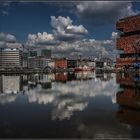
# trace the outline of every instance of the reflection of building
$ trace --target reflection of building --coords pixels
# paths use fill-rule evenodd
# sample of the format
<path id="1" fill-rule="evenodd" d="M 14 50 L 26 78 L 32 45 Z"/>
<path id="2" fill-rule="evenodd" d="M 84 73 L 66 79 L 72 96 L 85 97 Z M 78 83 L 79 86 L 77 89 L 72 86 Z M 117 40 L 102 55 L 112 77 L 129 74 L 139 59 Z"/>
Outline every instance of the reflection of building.
<path id="1" fill-rule="evenodd" d="M 86 80 L 95 78 L 95 72 L 78 72 L 76 73 L 75 74 L 77 79 L 82 80 Z"/>
<path id="2" fill-rule="evenodd" d="M 132 76 L 134 75 L 126 74 L 127 75 L 121 74 L 117 74 L 117 81 L 120 85 L 120 88 L 124 89 L 123 90 L 118 92 L 117 95 L 117 102 L 118 104 L 126 106 L 135 108 L 140 109 L 140 83 L 135 80 L 136 77 Z"/>
<path id="3" fill-rule="evenodd" d="M 54 74 L 47 74 L 49 75 L 42 74 L 38 75 L 40 74 L 36 74 L 32 75 L 29 75 L 28 77 L 28 81 L 38 83 L 47 83 L 53 81 L 54 81 L 54 78 L 55 80 Z"/>
<path id="4" fill-rule="evenodd" d="M 113 78 L 111 73 L 104 73 L 100 71 L 96 71 L 96 78 L 101 80 L 102 81 L 108 81 Z"/>
<path id="5" fill-rule="evenodd" d="M 140 111 L 135 109 L 127 108 L 123 108 L 121 109 L 117 112 L 117 116 L 120 120 L 121 121 L 124 123 L 132 125 L 139 125 L 140 127 Z"/>
<path id="6" fill-rule="evenodd" d="M 66 82 L 68 79 L 68 74 L 66 73 L 56 73 L 55 76 L 55 81 L 59 81 Z"/>
<path id="7" fill-rule="evenodd" d="M 52 87 L 52 82 L 47 82 L 49 83 L 45 82 L 47 83 L 41 83 L 42 89 L 51 89 Z"/>
<path id="8" fill-rule="evenodd" d="M 102 61 L 98 60 L 97 62 L 96 60 L 96 68 L 103 68 L 104 66 L 104 61 Z"/>
<path id="9" fill-rule="evenodd" d="M 3 93 L 19 93 L 17 92 L 21 91 L 21 81 L 20 76 L 6 76 L 2 75 L 1 77 L 0 75 L 0 92 Z"/>
<path id="10" fill-rule="evenodd" d="M 21 53 L 19 49 L 15 48 L 0 48 L 0 67 L 20 67 L 22 63 L 21 60 Z"/>
<path id="11" fill-rule="evenodd" d="M 54 74 L 50 74 L 46 75 L 42 74 L 43 75 L 35 74 L 33 75 L 29 75 L 28 78 L 28 84 L 30 85 L 27 85 L 31 87 L 29 88 L 33 88 L 37 87 L 38 84 L 40 84 L 42 88 L 43 89 L 47 89 L 52 88 L 52 81 L 56 80 L 55 79 L 55 78 Z"/>
<path id="12" fill-rule="evenodd" d="M 136 51 L 134 48 L 134 44 L 139 38 L 140 40 L 140 15 L 136 16 L 133 16 L 119 20 L 116 25 L 117 28 L 120 32 L 120 36 L 117 40 L 117 49 L 119 50 L 123 50 L 123 53 L 120 54 L 120 58 L 117 58 L 116 62 L 116 66 L 119 68 L 120 66 L 120 68 L 125 66 L 126 67 L 132 66 L 133 63 L 136 62 L 136 58 L 135 57 L 137 56 L 135 56 L 137 52 Z M 140 57 L 140 51 L 138 54 L 138 57 Z"/>
<path id="13" fill-rule="evenodd" d="M 68 81 L 76 80 L 76 76 L 75 73 L 68 73 Z"/>
<path id="14" fill-rule="evenodd" d="M 140 81 L 137 80 L 139 76 L 140 75 L 120 74 L 118 72 L 117 77 L 117 83 L 119 83 L 122 90 L 120 90 L 117 94 L 117 102 L 120 106 L 119 111 L 117 113 L 117 117 L 123 122 L 127 124 L 133 125 L 140 125 Z"/>

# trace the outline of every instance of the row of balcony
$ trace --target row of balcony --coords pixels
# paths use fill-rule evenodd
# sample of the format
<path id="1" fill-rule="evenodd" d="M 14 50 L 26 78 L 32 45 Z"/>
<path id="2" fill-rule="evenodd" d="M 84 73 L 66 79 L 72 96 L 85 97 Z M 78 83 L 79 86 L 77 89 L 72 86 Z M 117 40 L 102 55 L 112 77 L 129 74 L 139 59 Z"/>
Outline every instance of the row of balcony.
<path id="1" fill-rule="evenodd" d="M 140 30 L 140 16 L 133 16 L 131 17 L 125 18 L 118 21 L 116 25 L 116 28 L 119 30 L 123 31 L 124 33 L 137 31 Z"/>
<path id="2" fill-rule="evenodd" d="M 133 36 L 122 37 L 118 38 L 116 43 L 117 49 L 124 50 L 125 53 L 136 53 L 136 50 L 134 49 L 134 45 L 136 41 L 140 39 L 140 35 L 131 35 Z"/>

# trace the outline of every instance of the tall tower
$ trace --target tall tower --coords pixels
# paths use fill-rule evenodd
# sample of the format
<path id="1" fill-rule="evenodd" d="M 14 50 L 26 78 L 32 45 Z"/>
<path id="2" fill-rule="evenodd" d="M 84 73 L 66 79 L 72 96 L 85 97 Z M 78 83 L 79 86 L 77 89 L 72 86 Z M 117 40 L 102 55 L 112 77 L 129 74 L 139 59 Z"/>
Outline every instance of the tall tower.
<path id="1" fill-rule="evenodd" d="M 121 49 L 119 58 L 117 58 L 116 63 L 116 67 L 119 68 L 125 67 L 128 68 L 132 66 L 133 66 L 134 63 L 139 61 L 140 63 L 140 47 L 137 42 L 140 41 L 140 15 L 136 15 L 138 16 L 133 16 L 122 19 L 121 19 L 116 23 L 116 27 L 119 32 L 119 39 L 118 37 L 116 47 L 119 51 Z"/>

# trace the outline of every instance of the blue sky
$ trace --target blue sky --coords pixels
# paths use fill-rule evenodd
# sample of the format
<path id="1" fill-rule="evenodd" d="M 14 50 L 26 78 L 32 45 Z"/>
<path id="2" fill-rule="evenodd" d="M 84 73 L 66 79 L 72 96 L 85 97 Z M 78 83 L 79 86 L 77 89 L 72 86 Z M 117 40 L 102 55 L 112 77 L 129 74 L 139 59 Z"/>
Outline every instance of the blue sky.
<path id="1" fill-rule="evenodd" d="M 48 45 L 48 35 L 52 35 L 53 39 L 51 37 L 51 44 L 49 41 L 49 46 L 53 44 L 53 50 L 55 45 L 55 50 L 57 50 L 57 46 L 63 42 L 63 44 L 68 45 L 69 42 L 74 43 L 78 43 L 75 41 L 83 41 L 83 39 L 87 41 L 88 39 L 88 43 L 83 42 L 89 46 L 90 39 L 93 43 L 94 41 L 97 47 L 100 43 L 103 45 L 98 47 L 104 47 L 106 50 L 104 41 L 110 40 L 113 38 L 112 36 L 113 31 L 114 33 L 113 35 L 117 35 L 115 27 L 116 21 L 121 18 L 128 16 L 135 15 L 139 14 L 140 8 L 140 2 L 135 3 L 129 2 L 111 2 L 107 1 L 101 2 L 99 1 L 95 2 L 67 2 L 63 3 L 49 2 L 20 2 L 16 3 L 10 2 L 6 3 L 6 2 L 0 3 L 0 33 L 8 34 L 13 35 L 16 39 L 16 41 L 25 44 L 29 41 L 31 45 L 33 42 L 37 42 L 37 43 L 33 45 L 40 45 L 44 44 Z M 47 40 L 43 40 L 41 43 L 36 41 L 38 40 L 38 33 L 41 33 L 42 39 L 43 39 L 43 32 L 47 32 L 46 36 Z M 62 26 L 61 20 L 69 21 L 67 27 Z M 53 22 L 58 23 L 54 28 L 51 16 L 55 16 Z M 66 33 L 62 35 L 63 31 Z M 31 35 L 35 35 L 37 37 L 31 36 Z M 65 30 L 66 27 L 69 30 Z M 57 42 L 56 44 L 53 42 Z M 111 45 L 114 43 L 110 44 Z M 62 47 L 61 50 L 62 52 Z M 72 49 L 74 48 L 69 48 Z M 30 33 L 30 37 L 29 36 Z"/>

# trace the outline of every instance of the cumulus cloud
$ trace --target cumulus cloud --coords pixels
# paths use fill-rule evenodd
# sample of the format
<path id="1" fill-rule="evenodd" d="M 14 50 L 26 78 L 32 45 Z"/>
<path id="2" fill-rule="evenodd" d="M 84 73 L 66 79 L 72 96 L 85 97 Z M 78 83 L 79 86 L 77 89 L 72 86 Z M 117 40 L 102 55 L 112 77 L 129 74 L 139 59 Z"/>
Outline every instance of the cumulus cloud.
<path id="1" fill-rule="evenodd" d="M 26 44 L 29 46 L 45 45 L 52 45 L 59 44 L 59 41 L 55 39 L 54 35 L 53 34 L 49 34 L 46 32 L 42 32 L 44 33 L 30 34 L 28 35 L 28 39 Z"/>
<path id="2" fill-rule="evenodd" d="M 6 43 L 4 41 L 0 41 L 0 48 L 2 48 L 6 46 Z"/>
<path id="3" fill-rule="evenodd" d="M 118 19 L 126 16 L 135 15 L 139 13 L 138 11 L 133 10 L 133 6 L 131 2 L 125 2 L 109 1 L 95 1 L 89 2 L 85 1 L 87 2 L 81 2 L 76 5 L 76 12 L 78 16 L 84 19 L 89 19 L 98 24 L 104 23 L 107 22 L 107 23 L 111 22 L 111 23 Z"/>
<path id="4" fill-rule="evenodd" d="M 69 57 L 73 56 L 77 57 L 78 55 L 79 54 L 80 54 L 85 57 L 94 56 L 94 57 L 98 57 L 102 55 L 102 56 L 107 57 L 115 58 L 115 53 L 116 55 L 115 48 L 115 44 L 114 40 L 111 39 L 107 40 L 103 40 L 87 39 L 83 39 L 81 40 L 75 41 L 71 43 L 72 42 L 66 42 L 66 41 L 61 42 L 61 44 L 56 46 L 48 46 L 48 48 L 52 49 L 53 53 L 53 55 L 58 57 L 63 55 L 63 57 Z"/>
<path id="5" fill-rule="evenodd" d="M 84 56 L 85 57 L 93 56 L 96 57 L 101 57 L 99 56 L 115 58 L 116 54 L 115 45 L 115 40 L 117 36 L 118 33 L 114 32 L 112 32 L 111 38 L 107 40 L 86 39 L 83 39 L 83 38 L 88 32 L 83 25 L 73 25 L 73 22 L 70 17 L 64 17 L 60 16 L 56 17 L 55 16 L 51 16 L 51 25 L 53 28 L 53 34 L 49 34 L 46 32 L 34 34 L 30 34 L 28 35 L 28 39 L 25 45 L 39 47 L 43 47 L 49 49 L 51 49 L 53 52 L 53 56 L 56 57 L 69 57 L 73 56 L 77 57 L 80 54 Z"/>
<path id="6" fill-rule="evenodd" d="M 9 9 L 8 9 L 10 5 L 10 1 L 4 1 L 0 2 L 0 7 L 1 5 L 0 11 L 0 15 L 6 16 L 9 15 Z"/>
<path id="7" fill-rule="evenodd" d="M 101 57 L 99 56 L 114 58 L 115 60 L 116 52 L 117 54 L 115 47 L 115 38 L 117 37 L 117 33 L 116 32 L 112 32 L 111 38 L 107 40 L 86 39 L 76 40 L 71 42 L 67 41 L 58 41 L 52 34 L 48 34 L 45 32 L 43 33 L 33 34 L 29 34 L 28 36 L 28 40 L 26 44 L 26 45 L 31 46 L 46 47 L 47 49 L 51 49 L 53 52 L 53 56 L 56 57 L 73 57 L 77 58 L 80 53 L 83 57 L 95 56 L 93 57 Z M 68 23 L 68 22 L 66 21 L 64 22 L 67 27 Z M 71 33 L 73 29 L 71 27 Z M 75 32 L 77 32 L 78 29 L 77 28 Z"/>
<path id="8" fill-rule="evenodd" d="M 9 7 L 11 2 L 8 0 L 4 0 L 6 1 L 2 1 L 0 4 L 1 5 L 5 7 L 6 6 L 7 7 L 8 5 Z"/>
<path id="9" fill-rule="evenodd" d="M 0 41 L 8 42 L 11 43 L 15 43 L 16 41 L 16 37 L 14 35 L 8 34 L 1 32 L 0 35 Z"/>
<path id="10" fill-rule="evenodd" d="M 85 35 L 89 33 L 88 32 L 86 28 L 82 25 L 73 25 L 73 21 L 69 18 L 71 17 L 65 17 L 59 16 L 57 19 L 55 16 L 51 16 L 51 25 L 54 29 L 53 31 L 55 36 L 60 40 L 67 41 L 71 41 L 76 40 L 81 38 Z"/>
<path id="11" fill-rule="evenodd" d="M 1 32 L 0 35 L 0 47 L 8 47 L 6 46 L 10 47 L 14 46 L 12 47 L 19 47 L 17 46 L 21 47 L 21 44 L 19 43 L 17 43 L 16 37 L 14 35 L 7 33 L 5 33 Z"/>
<path id="12" fill-rule="evenodd" d="M 114 39 L 118 38 L 119 36 L 118 32 L 112 32 L 112 34 L 111 38 Z"/>

